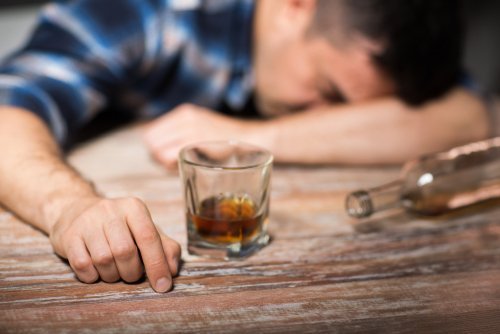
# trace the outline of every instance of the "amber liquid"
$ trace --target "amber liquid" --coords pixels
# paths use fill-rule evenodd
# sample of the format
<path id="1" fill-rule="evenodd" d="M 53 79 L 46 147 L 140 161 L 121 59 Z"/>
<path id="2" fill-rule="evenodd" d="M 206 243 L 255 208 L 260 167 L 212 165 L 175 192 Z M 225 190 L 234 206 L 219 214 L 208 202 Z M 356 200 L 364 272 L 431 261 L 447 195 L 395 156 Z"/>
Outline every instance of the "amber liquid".
<path id="1" fill-rule="evenodd" d="M 254 240 L 261 233 L 265 219 L 267 215 L 267 210 L 259 214 L 257 205 L 247 196 L 221 195 L 220 196 L 212 197 L 205 199 L 200 203 L 198 213 L 194 214 L 188 213 L 188 221 L 196 231 L 197 235 L 202 239 L 212 243 L 225 245 L 236 243 L 246 244 Z"/>

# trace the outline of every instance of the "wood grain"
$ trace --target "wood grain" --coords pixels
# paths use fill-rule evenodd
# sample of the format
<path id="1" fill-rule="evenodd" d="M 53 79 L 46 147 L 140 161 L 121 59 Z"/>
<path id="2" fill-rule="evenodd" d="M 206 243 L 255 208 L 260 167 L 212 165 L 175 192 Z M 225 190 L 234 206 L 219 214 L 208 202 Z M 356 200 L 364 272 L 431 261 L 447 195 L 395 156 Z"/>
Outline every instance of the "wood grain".
<path id="1" fill-rule="evenodd" d="M 55 255 L 46 236 L 20 221 L 8 212 L 0 211 L 0 333 L 95 333 L 177 332 L 184 333 L 212 332 L 227 333 L 356 333 L 360 332 L 433 333 L 500 333 L 500 206 L 498 202 L 485 204 L 433 219 L 410 216 L 402 212 L 394 212 L 391 216 L 356 224 L 345 215 L 343 208 L 344 197 L 348 191 L 387 182 L 398 175 L 397 168 L 316 168 L 276 167 L 273 176 L 270 233 L 273 237 L 271 244 L 255 255 L 242 261 L 227 262 L 201 259 L 185 253 L 186 231 L 182 206 L 181 187 L 178 175 L 165 171 L 153 163 L 140 143 L 138 128 L 127 128 L 87 144 L 71 154 L 70 161 L 104 193 L 110 196 L 138 196 L 146 202 L 156 223 L 184 247 L 183 266 L 172 292 L 165 294 L 154 294 L 146 281 L 133 284 L 101 282 L 89 285 L 77 281 L 66 262 Z"/>

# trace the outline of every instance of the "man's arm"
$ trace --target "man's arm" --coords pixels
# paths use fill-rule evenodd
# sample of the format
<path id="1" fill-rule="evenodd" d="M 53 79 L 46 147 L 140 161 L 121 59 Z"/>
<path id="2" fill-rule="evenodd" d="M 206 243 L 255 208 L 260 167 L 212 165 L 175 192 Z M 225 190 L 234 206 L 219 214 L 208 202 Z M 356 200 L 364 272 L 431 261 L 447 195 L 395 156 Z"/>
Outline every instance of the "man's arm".
<path id="1" fill-rule="evenodd" d="M 272 148 L 278 161 L 300 163 L 385 164 L 401 163 L 425 154 L 442 151 L 461 144 L 486 138 L 489 130 L 486 108 L 480 100 L 463 89 L 455 89 L 446 96 L 416 108 L 412 108 L 394 98 L 387 98 L 363 103 L 328 107 L 272 120 L 265 127 L 266 134 L 262 138 L 268 138 L 268 146 Z"/>
<path id="2" fill-rule="evenodd" d="M 277 162 L 307 164 L 384 164 L 401 163 L 423 154 L 444 150 L 465 143 L 485 138 L 488 134 L 488 121 L 485 107 L 478 98 L 462 89 L 455 89 L 443 98 L 414 109 L 393 98 L 388 98 L 356 104 L 334 105 L 315 110 L 310 110 L 268 120 L 256 121 L 240 120 L 223 116 L 196 106 L 184 105 L 152 122 L 145 132 L 145 140 L 152 153 L 161 163 L 170 168 L 175 167 L 178 152 L 182 146 L 194 141 L 220 139 L 237 139 L 254 143 L 270 149 L 273 153 Z"/>
<path id="3" fill-rule="evenodd" d="M 142 260 L 150 283 L 156 291 L 164 292 L 170 289 L 172 282 L 171 276 L 177 274 L 180 249 L 178 244 L 160 233 L 154 225 L 147 209 L 141 201 L 134 198 L 106 199 L 99 195 L 92 186 L 78 175 L 74 170 L 64 163 L 57 145 L 45 124 L 39 118 L 29 111 L 12 107 L 0 106 L 0 146 L 2 150 L 2 159 L 0 159 L 0 202 L 14 212 L 21 218 L 49 235 L 55 251 L 58 255 L 68 259 L 71 266 L 80 280 L 90 283 L 100 278 L 105 281 L 115 281 L 120 278 L 130 282 L 138 280 L 143 274 Z"/>

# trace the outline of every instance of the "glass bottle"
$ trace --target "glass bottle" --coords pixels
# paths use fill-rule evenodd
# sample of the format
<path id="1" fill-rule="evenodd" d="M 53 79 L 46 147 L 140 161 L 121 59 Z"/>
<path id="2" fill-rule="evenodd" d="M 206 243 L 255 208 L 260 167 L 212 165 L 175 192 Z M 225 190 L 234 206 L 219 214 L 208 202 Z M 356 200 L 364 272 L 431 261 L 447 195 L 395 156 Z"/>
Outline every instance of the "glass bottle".
<path id="1" fill-rule="evenodd" d="M 422 215 L 432 216 L 479 202 L 500 197 L 500 137 L 494 138 L 457 147 L 445 152 L 428 155 L 416 160 L 407 163 L 403 166 L 400 178 L 390 183 L 377 187 L 365 190 L 358 190 L 348 195 L 346 199 L 346 209 L 348 214 L 353 217 L 360 218 L 368 217 L 375 213 L 394 208 L 401 207 L 410 212 Z"/>

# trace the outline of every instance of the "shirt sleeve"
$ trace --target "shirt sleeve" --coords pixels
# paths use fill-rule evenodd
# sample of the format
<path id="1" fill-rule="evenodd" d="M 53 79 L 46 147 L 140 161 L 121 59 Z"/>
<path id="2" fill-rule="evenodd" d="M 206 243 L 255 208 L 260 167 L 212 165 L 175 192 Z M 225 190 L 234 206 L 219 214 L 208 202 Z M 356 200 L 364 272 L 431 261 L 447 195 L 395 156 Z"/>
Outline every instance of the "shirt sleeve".
<path id="1" fill-rule="evenodd" d="M 148 44 L 146 35 L 151 17 L 159 10 L 153 6 L 154 1 L 135 0 L 81 0 L 49 5 L 44 8 L 30 39 L 23 48 L 9 57 L 0 64 L 0 105 L 7 105 L 25 108 L 41 117 L 50 127 L 59 143 L 63 144 L 70 133 L 82 125 L 98 112 L 109 106 L 113 99 L 114 92 L 133 78 L 144 64 L 144 54 Z"/>

